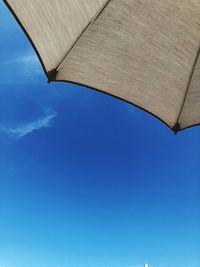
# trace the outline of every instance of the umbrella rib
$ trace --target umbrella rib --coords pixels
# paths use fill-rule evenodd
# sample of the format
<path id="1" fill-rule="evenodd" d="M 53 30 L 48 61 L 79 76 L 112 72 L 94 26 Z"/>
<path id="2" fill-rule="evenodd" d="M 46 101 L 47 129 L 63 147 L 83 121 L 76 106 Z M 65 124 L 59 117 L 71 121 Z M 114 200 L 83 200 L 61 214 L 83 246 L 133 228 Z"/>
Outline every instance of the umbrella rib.
<path id="1" fill-rule="evenodd" d="M 58 65 L 54 70 L 48 72 L 49 81 L 50 80 L 54 80 L 56 77 L 56 75 L 68 57 L 74 49 L 78 44 L 84 35 L 90 28 L 93 24 L 98 18 L 105 9 L 111 0 L 107 0 L 102 6 L 100 9 L 90 22 L 88 23 L 79 36 L 73 44 L 69 50 L 65 55 L 61 61 Z"/>
<path id="2" fill-rule="evenodd" d="M 183 101 L 177 121 L 173 127 L 172 129 L 176 132 L 179 132 L 177 131 L 181 130 L 181 126 L 180 124 L 182 117 L 186 101 L 189 91 L 192 80 L 196 65 L 197 65 L 197 62 L 200 55 L 200 46 L 199 44 L 199 48 L 196 55 L 194 62 L 192 66 L 191 72 L 189 77 L 189 81 L 188 82 L 187 87 Z"/>

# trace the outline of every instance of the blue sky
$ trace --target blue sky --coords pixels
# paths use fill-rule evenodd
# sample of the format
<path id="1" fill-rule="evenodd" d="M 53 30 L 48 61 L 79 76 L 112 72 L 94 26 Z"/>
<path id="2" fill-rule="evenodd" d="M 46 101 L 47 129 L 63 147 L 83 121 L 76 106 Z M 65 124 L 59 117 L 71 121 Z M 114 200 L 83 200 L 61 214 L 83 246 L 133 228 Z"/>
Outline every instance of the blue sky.
<path id="1" fill-rule="evenodd" d="M 65 83 L 55 83 L 47 84 L 45 76 L 34 52 L 23 33 L 2 2 L 0 6 L 0 135 L 0 267 L 141 267 L 147 262 L 152 267 L 200 267 L 200 155 L 200 127 L 191 128 L 175 136 L 166 126 L 150 115 L 124 102 L 98 92 L 78 86 Z"/>

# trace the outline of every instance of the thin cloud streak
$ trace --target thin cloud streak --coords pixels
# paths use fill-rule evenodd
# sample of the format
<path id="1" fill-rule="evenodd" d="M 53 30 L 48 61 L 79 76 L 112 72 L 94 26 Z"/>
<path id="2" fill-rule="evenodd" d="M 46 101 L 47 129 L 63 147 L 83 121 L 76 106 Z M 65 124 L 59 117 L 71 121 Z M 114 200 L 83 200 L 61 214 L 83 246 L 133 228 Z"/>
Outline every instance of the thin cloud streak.
<path id="1" fill-rule="evenodd" d="M 9 60 L 9 64 L 13 64 L 12 63 L 21 65 L 22 67 L 23 65 L 23 69 L 27 69 L 26 68 L 30 69 L 35 72 L 39 72 L 40 70 L 39 66 L 40 66 L 39 60 L 35 53 L 34 52 L 30 52 L 28 53 Z"/>
<path id="2" fill-rule="evenodd" d="M 45 115 L 44 116 L 39 118 L 36 120 L 19 126 L 14 128 L 10 127 L 0 127 L 1 132 L 2 132 L 12 139 L 13 140 L 18 140 L 31 133 L 35 131 L 36 131 L 40 130 L 44 128 L 48 128 L 53 126 L 53 121 L 57 114 L 54 110 L 50 109 L 52 110 L 47 110 Z"/>
<path id="3" fill-rule="evenodd" d="M 8 57 L 5 56 L 0 58 L 2 68 L 4 71 L 4 75 L 3 79 L 0 80 L 0 83 L 10 83 L 18 81 L 23 81 L 27 79 L 33 78 L 34 79 L 39 76 L 43 77 L 43 73 L 41 65 L 38 58 L 34 52 L 30 51 L 30 52 L 25 53 L 22 55 L 15 55 Z"/>

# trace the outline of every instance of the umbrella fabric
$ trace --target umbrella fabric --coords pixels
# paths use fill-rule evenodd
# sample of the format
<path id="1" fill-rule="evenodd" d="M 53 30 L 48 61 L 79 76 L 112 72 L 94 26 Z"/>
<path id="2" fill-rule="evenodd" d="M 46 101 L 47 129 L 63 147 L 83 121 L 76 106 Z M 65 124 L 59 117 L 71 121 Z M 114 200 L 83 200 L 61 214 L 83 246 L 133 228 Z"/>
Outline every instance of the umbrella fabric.
<path id="1" fill-rule="evenodd" d="M 200 39 L 200 0 L 100 0 L 6 0 L 5 2 L 17 19 L 37 52 L 49 81 L 68 81 L 84 85 L 104 92 L 129 102 L 147 111 L 160 119 L 176 132 L 180 130 L 200 123 L 200 59 L 199 55 Z"/>

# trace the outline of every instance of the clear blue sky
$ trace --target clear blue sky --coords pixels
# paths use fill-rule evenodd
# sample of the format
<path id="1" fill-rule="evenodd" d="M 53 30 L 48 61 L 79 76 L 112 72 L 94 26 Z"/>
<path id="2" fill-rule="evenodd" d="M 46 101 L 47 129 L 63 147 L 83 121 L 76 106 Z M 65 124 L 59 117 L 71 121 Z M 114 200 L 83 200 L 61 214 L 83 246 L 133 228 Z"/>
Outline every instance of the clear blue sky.
<path id="1" fill-rule="evenodd" d="M 28 41 L 7 9 L 1 1 L 0 6 L 0 181 L 0 267 L 143 267 L 144 263 L 149 263 L 151 267 L 200 267 L 200 126 L 182 132 L 176 136 L 158 120 L 144 112 L 124 102 L 89 89 L 64 83 L 46 83 L 46 78 L 36 57 Z"/>

